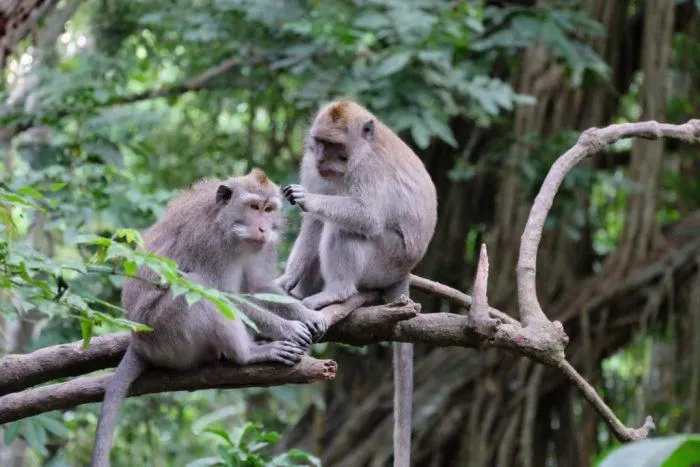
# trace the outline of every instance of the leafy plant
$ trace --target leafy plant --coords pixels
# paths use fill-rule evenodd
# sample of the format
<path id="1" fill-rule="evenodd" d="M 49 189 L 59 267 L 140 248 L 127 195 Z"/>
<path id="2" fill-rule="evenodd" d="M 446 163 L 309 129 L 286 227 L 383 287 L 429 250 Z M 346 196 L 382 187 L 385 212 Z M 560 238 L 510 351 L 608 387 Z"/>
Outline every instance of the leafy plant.
<path id="1" fill-rule="evenodd" d="M 301 450 L 293 449 L 272 458 L 264 454 L 265 448 L 279 441 L 280 437 L 278 433 L 263 430 L 260 424 L 249 423 L 241 427 L 235 429 L 230 433 L 222 429 L 208 428 L 203 431 L 218 440 L 219 444 L 217 448 L 219 455 L 210 457 L 201 458 L 187 464 L 188 467 L 219 466 L 237 467 L 292 466 L 321 466 L 319 459 Z"/>

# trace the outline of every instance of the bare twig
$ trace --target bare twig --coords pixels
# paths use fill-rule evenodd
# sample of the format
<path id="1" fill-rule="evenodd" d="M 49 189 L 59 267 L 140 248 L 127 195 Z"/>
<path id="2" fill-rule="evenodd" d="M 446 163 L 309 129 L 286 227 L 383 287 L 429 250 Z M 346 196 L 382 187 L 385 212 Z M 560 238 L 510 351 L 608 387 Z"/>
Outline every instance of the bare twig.
<path id="1" fill-rule="evenodd" d="M 583 396 L 603 419 L 612 430 L 618 440 L 627 442 L 641 440 L 647 437 L 649 432 L 655 428 L 655 424 L 651 416 L 647 416 L 642 427 L 636 429 L 625 426 L 615 415 L 600 397 L 595 390 L 575 369 L 568 361 L 564 360 L 560 362 L 559 367 L 562 371 L 576 386 Z"/>
<path id="2" fill-rule="evenodd" d="M 429 293 L 443 298 L 450 301 L 455 304 L 464 308 L 469 309 L 472 303 L 472 297 L 458 290 L 438 282 L 434 281 L 412 274 L 410 276 L 410 284 L 411 286 Z M 505 313 L 497 309 L 489 307 L 488 310 L 491 316 L 501 321 L 515 325 L 519 325 L 518 321 Z"/>

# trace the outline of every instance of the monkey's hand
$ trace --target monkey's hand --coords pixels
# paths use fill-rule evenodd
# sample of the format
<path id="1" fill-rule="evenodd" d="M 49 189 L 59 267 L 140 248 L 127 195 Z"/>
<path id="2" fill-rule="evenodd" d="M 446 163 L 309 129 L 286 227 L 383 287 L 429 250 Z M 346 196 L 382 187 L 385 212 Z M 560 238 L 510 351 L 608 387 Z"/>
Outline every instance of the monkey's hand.
<path id="1" fill-rule="evenodd" d="M 313 341 L 317 342 L 325 333 L 327 329 L 327 322 L 323 313 L 313 310 L 305 308 L 305 312 L 298 318 L 307 326 L 311 333 Z"/>
<path id="2" fill-rule="evenodd" d="M 290 184 L 292 185 L 287 185 L 282 188 L 282 192 L 285 197 L 290 203 L 292 205 L 298 204 L 302 210 L 305 210 L 306 194 L 307 194 L 306 190 L 303 186 L 295 184 Z"/>
<path id="3" fill-rule="evenodd" d="M 292 320 L 282 320 L 282 323 L 280 331 L 280 339 L 294 343 L 298 345 L 305 350 L 309 348 L 312 342 L 312 335 L 307 325 L 300 321 Z"/>

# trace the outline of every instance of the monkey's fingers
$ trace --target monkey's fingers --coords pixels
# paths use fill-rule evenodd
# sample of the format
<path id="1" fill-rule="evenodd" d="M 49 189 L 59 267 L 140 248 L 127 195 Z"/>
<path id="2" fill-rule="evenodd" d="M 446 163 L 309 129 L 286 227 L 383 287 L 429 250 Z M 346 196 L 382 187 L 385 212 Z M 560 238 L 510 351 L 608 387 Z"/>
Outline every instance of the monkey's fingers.
<path id="1" fill-rule="evenodd" d="M 292 321 L 293 327 L 290 333 L 290 341 L 307 347 L 311 345 L 312 341 L 312 337 L 311 333 L 308 328 L 305 324 L 299 321 Z"/>
<path id="2" fill-rule="evenodd" d="M 306 352 L 302 349 L 295 345 L 284 341 L 278 341 L 270 343 L 273 348 L 273 358 L 281 363 L 291 366 L 299 362 Z"/>
<path id="3" fill-rule="evenodd" d="M 312 320 L 307 323 L 311 331 L 314 342 L 318 341 L 325 333 L 327 329 L 327 325 L 324 316 L 320 319 L 316 320 Z"/>
<path id="4" fill-rule="evenodd" d="M 282 191 L 284 196 L 289 202 L 292 206 L 296 204 L 293 193 L 293 189 L 291 185 L 286 185 L 282 187 Z"/>

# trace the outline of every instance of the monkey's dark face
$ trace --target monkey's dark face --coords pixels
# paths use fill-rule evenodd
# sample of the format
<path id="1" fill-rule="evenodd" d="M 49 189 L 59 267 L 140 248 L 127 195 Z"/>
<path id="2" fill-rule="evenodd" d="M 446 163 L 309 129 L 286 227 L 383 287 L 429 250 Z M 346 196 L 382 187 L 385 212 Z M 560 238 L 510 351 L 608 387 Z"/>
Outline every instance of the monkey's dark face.
<path id="1" fill-rule="evenodd" d="M 231 236 L 231 239 L 237 241 L 254 250 L 260 250 L 268 243 L 278 241 L 282 220 L 282 215 L 280 211 L 281 201 L 280 196 L 246 191 L 239 187 L 236 194 L 230 187 L 222 185 L 218 188 L 216 199 L 219 210 L 217 221 L 222 231 Z"/>
<path id="2" fill-rule="evenodd" d="M 316 168 L 319 174 L 325 178 L 341 177 L 347 172 L 348 166 L 348 153 L 345 144 L 326 140 L 318 138 L 311 138 L 309 150 L 314 154 Z"/>

